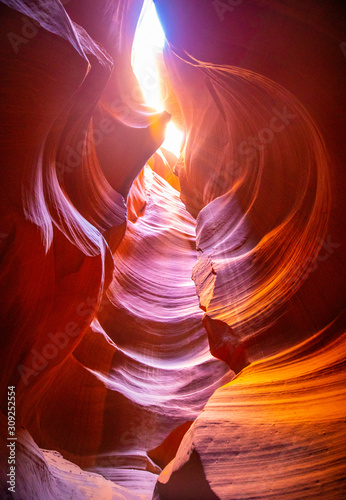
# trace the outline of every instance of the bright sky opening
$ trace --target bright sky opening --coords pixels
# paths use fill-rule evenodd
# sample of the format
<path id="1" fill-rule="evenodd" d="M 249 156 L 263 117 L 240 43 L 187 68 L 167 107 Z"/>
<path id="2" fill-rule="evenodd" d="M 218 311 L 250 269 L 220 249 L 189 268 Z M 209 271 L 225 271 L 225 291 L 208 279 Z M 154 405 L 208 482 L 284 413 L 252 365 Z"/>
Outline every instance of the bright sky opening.
<path id="1" fill-rule="evenodd" d="M 134 39 L 132 57 L 132 64 L 134 72 L 141 87 L 146 103 L 158 111 L 164 111 L 160 90 L 160 79 L 156 63 L 156 58 L 158 54 L 162 53 L 165 40 L 164 33 L 159 21 L 154 4 L 151 0 L 145 3 L 139 20 Z M 162 147 L 179 156 L 183 140 L 183 133 L 171 121 L 166 128 L 165 140 Z"/>

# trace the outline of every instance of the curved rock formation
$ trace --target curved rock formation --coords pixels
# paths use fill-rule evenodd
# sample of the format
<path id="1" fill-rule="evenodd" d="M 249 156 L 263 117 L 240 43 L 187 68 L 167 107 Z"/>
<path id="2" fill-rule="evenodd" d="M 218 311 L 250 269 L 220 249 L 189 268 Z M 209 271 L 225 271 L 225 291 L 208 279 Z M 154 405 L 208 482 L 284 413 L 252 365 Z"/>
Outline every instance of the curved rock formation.
<path id="1" fill-rule="evenodd" d="M 345 305 L 344 269 L 340 268 L 345 240 L 341 229 L 344 210 L 340 189 L 343 179 L 341 130 L 345 127 L 338 108 L 345 98 L 340 93 L 345 69 L 338 18 L 340 8 L 335 1 L 327 8 L 309 4 L 309 11 L 293 2 L 236 2 L 239 6 L 214 1 L 203 10 L 193 1 L 186 10 L 158 0 L 157 4 L 171 46 L 166 55 L 166 64 L 188 128 L 188 138 L 180 165 L 182 197 L 190 211 L 197 216 L 197 242 L 198 258 L 193 273 L 212 352 L 237 372 L 250 364 L 235 380 L 215 393 L 186 435 L 172 463 L 160 475 L 155 498 L 193 498 L 196 484 L 204 485 L 199 494 L 201 498 L 341 498 L 345 487 L 344 453 L 340 444 L 345 439 L 341 427 L 345 415 L 344 382 L 339 370 L 343 363 L 343 323 L 339 316 Z M 329 389 L 338 401 L 336 409 L 327 396 Z M 191 29 L 191 18 L 198 20 Z M 336 122 L 331 130 L 331 115 Z"/>
<path id="2" fill-rule="evenodd" d="M 245 1 L 156 0 L 155 4 L 167 37 L 163 58 L 158 61 L 166 111 L 159 113 L 147 106 L 131 66 L 132 40 L 144 1 L 2 0 L 0 58 L 5 78 L 1 81 L 3 132 L 1 140 L 0 226 L 1 326 L 1 496 L 11 498 L 142 498 L 202 500 L 216 498 L 342 499 L 345 489 L 344 318 L 345 276 L 343 264 L 344 162 L 345 48 L 341 2 Z M 16 388 L 16 491 L 9 490 L 5 470 L 9 468 L 8 386 Z M 184 129 L 185 143 L 179 159 L 160 147 L 169 119 Z"/>
<path id="3" fill-rule="evenodd" d="M 344 370 L 345 362 L 345 334 L 340 334 L 345 318 L 339 318 L 336 322 L 309 340 L 280 354 L 252 364 L 241 372 L 236 379 L 216 391 L 185 436 L 174 459 L 159 477 L 154 498 L 166 499 L 181 498 L 195 498 L 196 487 L 205 485 L 198 498 L 277 498 L 290 499 L 313 498 L 342 498 L 345 490 L 345 471 L 344 452 L 345 430 L 344 423 L 346 399 L 344 390 L 345 378 Z"/>
<path id="4" fill-rule="evenodd" d="M 9 131 L 18 129 L 17 140 L 24 147 L 19 149 L 9 135 L 2 150 L 9 169 L 4 172 L 3 235 L 3 262 L 4 363 L 2 367 L 2 407 L 5 414 L 7 385 L 16 386 L 17 424 L 24 424 L 40 447 L 59 451 L 64 457 L 127 486 L 133 491 L 150 496 L 160 469 L 146 456 L 148 451 L 158 446 L 176 427 L 194 419 L 215 389 L 233 376 L 228 367 L 211 357 L 191 274 L 195 258 L 195 222 L 179 199 L 179 193 L 148 168 L 139 176 L 127 200 L 128 214 L 125 199 L 135 176 L 162 141 L 168 114 L 157 115 L 122 90 L 129 78 L 122 66 L 125 53 L 114 52 L 113 59 L 81 27 L 73 23 L 58 2 L 43 3 L 38 1 L 28 6 L 19 2 L 9 2 L 11 9 L 2 5 L 4 38 L 10 32 L 12 43 L 3 44 L 3 61 L 8 77 L 4 110 Z M 30 481 L 30 474 L 34 474 L 32 494 L 39 498 L 47 498 L 46 480 L 35 467 L 27 469 L 19 452 L 18 482 Z M 103 91 L 113 66 L 121 68 L 114 86 Z M 35 34 L 25 43 L 14 36 L 21 30 Z M 129 40 L 128 26 L 119 12 L 120 29 Z M 69 479 L 58 474 L 59 481 L 66 482 L 65 494 L 70 491 Z M 54 479 L 49 479 L 49 494 L 55 499 Z M 7 88 L 8 81 L 17 80 L 23 72 L 21 83 Z M 85 486 L 85 495 L 93 495 L 94 485 Z M 59 53 L 58 62 L 50 57 L 52 53 Z M 15 48 L 17 58 L 14 66 L 12 52 Z M 44 67 L 46 80 L 39 80 Z M 18 491 L 29 494 L 22 484 Z"/>

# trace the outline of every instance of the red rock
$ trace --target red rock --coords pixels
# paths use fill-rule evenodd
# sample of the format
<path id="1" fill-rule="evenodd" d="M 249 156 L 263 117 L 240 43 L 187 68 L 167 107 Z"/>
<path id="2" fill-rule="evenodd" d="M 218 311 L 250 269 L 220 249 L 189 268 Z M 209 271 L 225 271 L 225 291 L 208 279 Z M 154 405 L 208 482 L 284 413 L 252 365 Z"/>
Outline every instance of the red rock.
<path id="1" fill-rule="evenodd" d="M 244 369 L 233 381 L 217 390 L 210 399 L 185 436 L 174 459 L 163 471 L 159 477 L 154 497 L 161 499 L 179 498 L 194 498 L 190 485 L 204 485 L 205 498 L 276 498 L 289 499 L 310 498 L 337 499 L 342 498 L 345 486 L 344 455 L 345 428 L 343 424 L 346 400 L 344 391 L 345 377 L 341 370 L 344 363 L 344 335 L 340 335 L 341 317 L 337 322 L 308 341 L 281 354 L 253 364 Z"/>
<path id="2" fill-rule="evenodd" d="M 171 499 L 243 498 L 340 499 L 345 488 L 343 464 L 345 460 L 344 328 L 345 285 L 344 260 L 344 107 L 345 50 L 341 3 L 263 1 L 213 2 L 155 1 L 168 41 L 160 65 L 167 112 L 159 113 L 147 107 L 131 66 L 132 40 L 143 3 L 133 0 L 103 1 L 1 0 L 0 58 L 4 76 L 0 82 L 3 132 L 0 144 L 1 177 L 0 192 L 1 364 L 1 496 L 6 496 L 6 444 L 7 386 L 15 386 L 18 454 L 18 495 L 27 498 L 151 498 Z M 166 151 L 165 160 L 156 152 L 169 119 L 184 128 L 185 146 L 178 161 Z"/>

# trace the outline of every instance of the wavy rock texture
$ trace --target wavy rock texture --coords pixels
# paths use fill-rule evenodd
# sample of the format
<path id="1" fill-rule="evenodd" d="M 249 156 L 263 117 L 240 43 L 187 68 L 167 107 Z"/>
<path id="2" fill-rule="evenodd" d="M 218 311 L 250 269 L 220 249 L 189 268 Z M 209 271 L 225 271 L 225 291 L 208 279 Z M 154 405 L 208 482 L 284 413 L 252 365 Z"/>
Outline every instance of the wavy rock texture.
<path id="1" fill-rule="evenodd" d="M 84 499 L 95 499 L 103 498 L 107 500 L 115 499 L 124 500 L 143 500 L 146 496 L 139 495 L 127 489 L 115 485 L 110 481 L 105 480 L 102 476 L 92 473 L 85 472 L 73 463 L 67 461 L 56 451 L 39 449 L 27 431 L 22 428 L 17 430 L 16 456 L 17 460 L 16 473 L 17 488 L 14 497 L 24 499 L 39 498 L 63 500 L 67 498 Z M 7 461 L 4 456 L 1 456 L 1 483 L 0 488 L 1 498 L 8 498 L 7 483 L 8 477 L 6 477 Z M 1 417 L 1 436 L 5 436 L 7 432 L 7 424 L 6 419 Z M 2 442 L 2 447 L 6 447 L 6 443 Z"/>
<path id="2" fill-rule="evenodd" d="M 17 423 L 25 425 L 40 447 L 59 451 L 64 457 L 85 468 L 100 472 L 114 482 L 128 486 L 124 496 L 130 498 L 130 491 L 150 498 L 160 468 L 149 459 L 146 452 L 157 447 L 176 428 L 195 418 L 216 388 L 231 379 L 233 374 L 226 364 L 211 357 L 191 274 L 195 258 L 195 222 L 179 198 L 179 193 L 147 167 L 134 184 L 126 205 L 124 198 L 134 178 L 162 140 L 167 116 L 150 112 L 130 95 L 122 96 L 123 79 L 128 83 L 123 54 L 113 53 L 114 61 L 79 25 L 73 24 L 59 3 L 33 2 L 30 6 L 14 2 L 9 4 L 18 11 L 1 6 L 5 23 L 3 34 L 20 32 L 34 34 L 27 43 L 12 36 L 12 43 L 3 44 L 8 79 L 15 81 L 24 73 L 21 85 L 11 84 L 4 107 L 9 130 L 17 128 L 21 149 L 8 137 L 4 143 L 4 158 L 9 159 L 4 207 L 3 294 L 5 364 L 2 368 L 2 391 L 10 384 L 17 387 Z M 22 453 L 18 455 L 20 483 L 32 481 L 32 494 L 37 498 L 55 497 L 55 478 L 65 484 L 62 495 L 73 491 L 76 480 L 52 469 L 50 459 L 43 476 L 34 456 L 42 457 L 37 447 L 32 453 L 32 468 L 27 468 Z M 96 106 L 114 65 L 120 69 L 114 87 L 103 94 L 101 106 Z M 85 497 L 102 497 L 90 480 L 86 478 Z M 43 68 L 45 72 L 44 94 L 38 92 Z M 119 30 L 128 29 L 128 18 L 123 23 L 119 12 Z M 12 64 L 14 47 L 17 51 L 16 65 Z M 59 459 L 58 469 L 64 469 L 66 462 Z M 58 62 L 49 56 L 59 52 Z M 182 435 L 174 438 L 176 449 Z M 171 455 L 160 464 L 166 465 Z M 3 392 L 3 411 L 6 404 Z"/>
<path id="3" fill-rule="evenodd" d="M 345 335 L 339 336 L 343 318 L 338 318 L 337 322 L 299 346 L 263 361 L 257 362 L 244 369 L 234 380 L 216 391 L 183 439 L 175 458 L 159 477 L 154 498 L 166 499 L 181 498 L 276 498 L 291 499 L 314 498 L 342 498 L 345 491 L 345 472 L 344 451 L 345 431 L 344 423 L 346 398 L 344 389 L 345 379 L 344 369 L 345 361 L 344 353 Z"/>
<path id="4" fill-rule="evenodd" d="M 309 498 L 340 499 L 345 491 L 344 315 L 345 277 L 343 263 L 344 161 L 343 157 L 345 50 L 341 3 L 256 1 L 213 2 L 156 0 L 156 6 L 168 39 L 160 65 L 166 112 L 159 113 L 147 106 L 131 67 L 131 44 L 143 1 L 9 0 L 0 2 L 1 28 L 0 58 L 5 77 L 1 82 L 1 116 L 6 126 L 0 140 L 1 180 L 0 216 L 1 334 L 1 492 L 6 497 L 6 438 L 7 386 L 16 386 L 17 452 L 17 498 L 151 498 L 164 499 Z M 155 152 L 162 142 L 169 115 L 185 131 L 185 145 L 178 162 L 170 152 Z"/>
<path id="5" fill-rule="evenodd" d="M 134 222 L 129 221 L 126 234 L 114 254 L 114 278 L 100 307 L 98 315 L 71 357 L 66 359 L 53 378 L 48 372 L 42 376 L 42 384 L 27 400 L 25 422 L 40 446 L 59 450 L 67 458 L 122 483 L 127 469 L 134 468 L 148 471 L 142 478 L 147 484 L 160 469 L 151 462 L 146 453 L 160 444 L 174 428 L 195 418 L 216 388 L 231 378 L 227 365 L 212 358 L 208 348 L 207 336 L 201 321 L 202 313 L 199 308 L 191 275 L 194 259 L 194 221 L 181 202 L 177 192 L 147 167 L 137 182 L 147 194 L 141 216 Z M 80 314 L 87 316 L 90 303 L 84 302 L 79 309 Z M 63 432 L 67 421 L 69 432 Z M 89 417 L 85 419 L 86 409 Z"/>
<path id="6" fill-rule="evenodd" d="M 170 45 L 165 56 L 170 81 L 179 100 L 188 132 L 184 152 L 178 165 L 183 199 L 191 213 L 197 216 L 197 242 L 198 258 L 193 273 L 212 353 L 238 372 L 248 365 L 233 382 L 216 391 L 183 440 L 175 458 L 160 476 L 154 498 L 192 498 L 196 495 L 205 498 L 342 498 L 345 487 L 344 451 L 342 447 L 345 410 L 342 375 L 344 322 L 339 317 L 345 305 L 344 268 L 341 264 L 345 238 L 341 229 L 344 209 L 340 186 L 344 178 L 341 130 L 345 127 L 338 108 L 345 98 L 340 94 L 345 68 L 344 55 L 339 41 L 343 36 L 338 17 L 341 13 L 339 4 L 299 6 L 294 2 L 246 2 L 205 4 L 204 11 L 193 1 L 187 9 L 158 0 L 157 5 Z"/>

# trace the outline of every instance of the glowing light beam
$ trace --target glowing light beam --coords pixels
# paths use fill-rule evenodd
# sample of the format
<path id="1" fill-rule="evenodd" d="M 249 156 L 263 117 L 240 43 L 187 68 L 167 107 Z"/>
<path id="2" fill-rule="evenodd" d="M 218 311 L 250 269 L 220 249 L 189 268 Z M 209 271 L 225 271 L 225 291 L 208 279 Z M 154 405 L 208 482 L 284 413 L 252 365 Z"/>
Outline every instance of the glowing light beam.
<path id="1" fill-rule="evenodd" d="M 143 93 L 147 105 L 158 111 L 164 110 L 160 89 L 160 77 L 156 63 L 158 55 L 162 53 L 165 41 L 164 33 L 159 21 L 153 2 L 151 1 L 145 3 L 139 20 L 134 39 L 132 51 L 132 67 Z M 179 156 L 183 140 L 183 133 L 171 122 L 167 125 L 165 137 L 162 147 Z"/>

